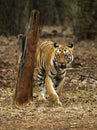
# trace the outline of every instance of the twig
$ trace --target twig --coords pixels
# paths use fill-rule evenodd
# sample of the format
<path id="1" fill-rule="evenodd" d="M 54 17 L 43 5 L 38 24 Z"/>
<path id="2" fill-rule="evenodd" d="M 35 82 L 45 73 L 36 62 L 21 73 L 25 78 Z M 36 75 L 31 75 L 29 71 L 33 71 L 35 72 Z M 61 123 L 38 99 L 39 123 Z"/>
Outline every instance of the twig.
<path id="1" fill-rule="evenodd" d="M 97 81 L 97 78 L 93 77 L 94 76 L 89 76 L 90 78 Z"/>
<path id="2" fill-rule="evenodd" d="M 82 67 L 78 68 L 68 68 L 65 70 L 69 71 L 67 70 L 72 71 L 78 71 L 90 69 L 89 71 L 92 71 L 97 70 L 97 67 Z"/>

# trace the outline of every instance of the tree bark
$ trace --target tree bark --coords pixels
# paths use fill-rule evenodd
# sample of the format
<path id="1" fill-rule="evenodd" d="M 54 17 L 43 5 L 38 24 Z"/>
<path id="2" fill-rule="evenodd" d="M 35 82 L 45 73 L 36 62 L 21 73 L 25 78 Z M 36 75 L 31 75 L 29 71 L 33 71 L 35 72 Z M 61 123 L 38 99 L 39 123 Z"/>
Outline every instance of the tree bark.
<path id="1" fill-rule="evenodd" d="M 15 96 L 15 100 L 17 104 L 21 105 L 27 103 L 32 100 L 33 100 L 33 77 L 34 69 L 35 59 L 35 55 L 37 44 L 39 37 L 39 12 L 35 10 L 33 10 L 31 14 L 30 19 L 29 25 L 25 35 L 26 36 L 20 35 L 19 40 L 19 44 L 22 44 L 22 53 L 19 69 L 18 77 L 16 87 Z"/>

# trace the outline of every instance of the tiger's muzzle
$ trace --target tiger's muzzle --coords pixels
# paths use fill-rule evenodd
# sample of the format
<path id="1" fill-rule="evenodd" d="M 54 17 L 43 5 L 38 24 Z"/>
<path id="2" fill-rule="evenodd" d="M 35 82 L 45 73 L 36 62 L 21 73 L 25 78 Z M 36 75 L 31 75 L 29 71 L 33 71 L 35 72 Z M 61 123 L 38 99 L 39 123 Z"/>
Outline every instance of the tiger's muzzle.
<path id="1" fill-rule="evenodd" d="M 66 68 L 66 64 L 62 63 L 60 65 L 59 63 L 59 68 L 65 69 Z"/>
<path id="2" fill-rule="evenodd" d="M 55 66 L 58 68 L 65 69 L 66 68 L 66 64 L 64 63 L 59 63 L 55 62 Z"/>

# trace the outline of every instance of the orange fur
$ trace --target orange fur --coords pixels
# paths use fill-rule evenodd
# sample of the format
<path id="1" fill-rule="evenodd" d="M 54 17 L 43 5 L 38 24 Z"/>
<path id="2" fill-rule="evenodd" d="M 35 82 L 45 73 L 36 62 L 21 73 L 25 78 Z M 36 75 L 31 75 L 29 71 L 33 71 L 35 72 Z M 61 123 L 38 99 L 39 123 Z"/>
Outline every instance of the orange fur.
<path id="1" fill-rule="evenodd" d="M 54 84 L 52 79 L 53 77 L 51 79 L 50 74 L 50 72 L 54 73 L 54 75 L 59 76 L 62 70 L 60 72 L 60 69 L 58 69 L 57 64 L 55 68 L 54 63 L 55 54 L 58 53 L 59 53 L 59 57 L 58 55 L 57 58 L 58 65 L 59 65 L 63 64 L 61 65 L 67 64 L 67 63 L 68 58 L 65 55 L 64 57 L 64 53 L 65 49 L 69 54 L 71 57 L 72 55 L 72 50 L 74 49 L 67 46 L 65 46 L 58 44 L 58 47 L 54 47 L 54 43 L 50 41 L 46 41 L 44 42 L 38 46 L 36 53 L 37 64 L 38 72 L 40 72 L 41 68 L 45 68 L 45 85 L 47 93 L 52 101 L 59 105 L 63 105 L 62 104 L 60 101 L 59 96 L 61 95 L 62 89 L 64 85 L 65 77 L 63 77 L 60 83 L 59 82 L 57 93 L 55 90 L 53 86 L 53 84 Z M 40 96 L 41 98 L 43 97 L 41 96 Z"/>

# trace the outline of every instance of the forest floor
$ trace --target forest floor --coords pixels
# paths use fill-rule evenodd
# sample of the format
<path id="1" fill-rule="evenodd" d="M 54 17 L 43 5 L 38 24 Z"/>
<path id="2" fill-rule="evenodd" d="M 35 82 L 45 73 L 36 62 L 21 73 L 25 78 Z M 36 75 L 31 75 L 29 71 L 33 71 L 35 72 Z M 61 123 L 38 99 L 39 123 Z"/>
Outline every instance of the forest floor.
<path id="1" fill-rule="evenodd" d="M 54 107 L 48 105 L 50 104 L 46 103 L 38 103 L 37 100 L 37 89 L 34 88 L 34 101 L 32 105 L 26 106 L 22 106 L 20 107 L 15 105 L 13 100 L 14 98 L 17 73 L 18 63 L 17 40 L 15 37 L 11 37 L 5 38 L 7 37 L 0 36 L 0 130 L 97 130 L 97 41 L 90 41 L 86 40 L 86 41 L 75 42 L 74 47 L 74 61 L 72 64 L 71 69 L 67 69 L 66 79 L 62 94 L 60 100 L 62 101 L 63 105 L 62 107 Z M 70 38 L 64 36 L 60 37 L 56 36 L 54 37 L 50 37 L 51 40 L 56 42 L 65 43 L 71 40 Z M 45 37 L 47 38 L 43 38 L 41 39 L 46 40 L 49 38 Z"/>

